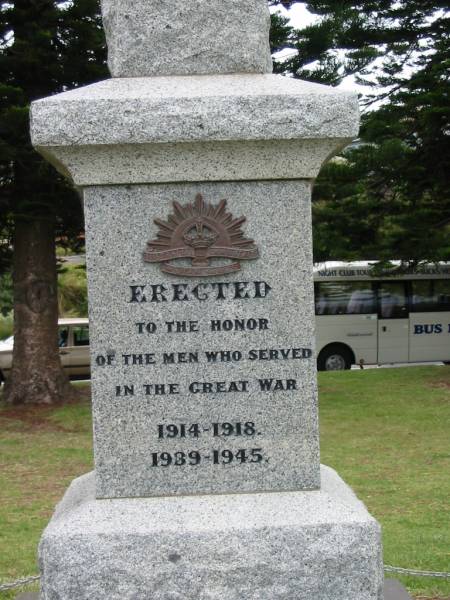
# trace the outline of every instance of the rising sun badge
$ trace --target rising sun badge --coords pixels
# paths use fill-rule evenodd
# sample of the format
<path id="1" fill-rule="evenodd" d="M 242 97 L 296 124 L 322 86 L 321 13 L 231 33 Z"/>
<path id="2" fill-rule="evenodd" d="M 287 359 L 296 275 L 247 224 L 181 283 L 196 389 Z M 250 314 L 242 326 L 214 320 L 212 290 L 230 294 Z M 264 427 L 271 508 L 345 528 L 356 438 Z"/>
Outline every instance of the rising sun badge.
<path id="1" fill-rule="evenodd" d="M 219 275 L 240 271 L 241 267 L 240 261 L 259 258 L 259 251 L 253 240 L 245 238 L 241 228 L 246 221 L 245 217 L 235 218 L 227 209 L 227 200 L 222 200 L 216 205 L 206 203 L 199 193 L 194 203 L 182 205 L 175 201 L 173 205 L 173 213 L 169 215 L 166 221 L 158 219 L 154 221 L 159 228 L 157 239 L 148 243 L 144 256 L 145 261 L 151 263 L 161 263 L 161 270 L 168 274 L 195 277 Z M 224 264 L 210 264 L 215 259 L 230 259 L 234 262 Z M 178 259 L 190 260 L 189 264 L 171 264 Z"/>

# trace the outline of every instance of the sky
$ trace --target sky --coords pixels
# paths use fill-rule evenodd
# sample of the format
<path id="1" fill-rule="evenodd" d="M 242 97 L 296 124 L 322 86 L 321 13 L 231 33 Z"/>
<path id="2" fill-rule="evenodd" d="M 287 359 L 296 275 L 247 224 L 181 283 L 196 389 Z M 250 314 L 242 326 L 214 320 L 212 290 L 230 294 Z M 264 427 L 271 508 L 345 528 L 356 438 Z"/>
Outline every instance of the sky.
<path id="1" fill-rule="evenodd" d="M 301 28 L 305 26 L 313 23 L 319 19 L 307 11 L 303 4 L 295 4 L 289 11 L 285 9 L 280 9 L 283 13 L 290 17 L 292 24 L 297 28 Z"/>

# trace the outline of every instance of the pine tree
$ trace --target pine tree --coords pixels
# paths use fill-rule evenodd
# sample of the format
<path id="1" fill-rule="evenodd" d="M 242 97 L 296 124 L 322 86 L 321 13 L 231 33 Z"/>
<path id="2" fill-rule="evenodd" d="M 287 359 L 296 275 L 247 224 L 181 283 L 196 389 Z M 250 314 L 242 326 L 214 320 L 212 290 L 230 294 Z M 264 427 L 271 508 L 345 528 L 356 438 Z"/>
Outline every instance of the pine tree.
<path id="1" fill-rule="evenodd" d="M 97 0 L 76 0 L 72 3 L 46 0 L 18 0 L 0 3 L 0 175 L 1 196 L 0 205 L 0 235 L 3 251 L 0 255 L 5 263 L 10 251 L 8 240 L 12 239 L 14 250 L 13 270 L 14 290 L 14 332 L 15 338 L 12 371 L 5 390 L 6 400 L 12 403 L 51 403 L 70 397 L 71 389 L 60 365 L 57 343 L 57 305 L 55 236 L 79 232 L 82 226 L 80 200 L 74 189 L 31 148 L 29 133 L 29 106 L 33 100 L 70 89 L 106 77 L 104 43 Z"/>
<path id="2" fill-rule="evenodd" d="M 317 24 L 289 34 L 288 47 L 297 52 L 280 68 L 303 78 L 336 84 L 349 74 L 355 75 L 357 82 L 366 86 L 367 92 L 361 100 L 365 109 L 359 146 L 346 152 L 343 158 L 326 166 L 319 177 L 314 193 L 315 259 L 401 259 L 407 264 L 450 259 L 450 143 L 449 139 L 450 91 L 450 15 L 447 3 L 439 0 L 369 0 L 356 2 L 351 0 L 317 0 L 306 3 L 308 9 L 321 18 Z M 315 55 L 317 60 L 312 78 L 307 71 Z M 287 7 L 297 2 L 282 2 Z"/>
<path id="3" fill-rule="evenodd" d="M 280 50 L 290 50 L 288 58 L 274 60 L 274 72 L 284 74 L 305 80 L 332 85 L 340 83 L 344 75 L 340 62 L 328 53 L 333 44 L 333 40 L 330 36 L 331 24 L 325 20 L 313 26 L 306 26 L 301 29 L 296 29 L 290 25 L 290 20 L 276 10 L 272 15 L 271 42 L 272 52 L 276 53 Z M 297 2 L 269 0 L 269 5 L 275 7 L 283 6 L 288 8 Z"/>

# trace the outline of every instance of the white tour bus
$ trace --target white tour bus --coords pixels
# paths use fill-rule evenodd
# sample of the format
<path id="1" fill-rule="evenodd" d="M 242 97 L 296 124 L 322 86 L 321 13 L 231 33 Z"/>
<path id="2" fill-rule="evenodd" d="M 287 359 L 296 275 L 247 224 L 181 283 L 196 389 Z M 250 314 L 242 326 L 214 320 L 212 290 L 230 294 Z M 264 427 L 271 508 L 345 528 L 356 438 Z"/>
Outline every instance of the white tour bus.
<path id="1" fill-rule="evenodd" d="M 400 275 L 394 271 L 373 276 L 370 262 L 346 263 L 329 262 L 315 265 L 314 275 L 315 285 L 316 337 L 319 370 L 336 370 L 349 369 L 352 364 L 380 364 L 437 361 L 450 362 L 450 263 L 443 263 L 421 267 L 416 273 Z"/>

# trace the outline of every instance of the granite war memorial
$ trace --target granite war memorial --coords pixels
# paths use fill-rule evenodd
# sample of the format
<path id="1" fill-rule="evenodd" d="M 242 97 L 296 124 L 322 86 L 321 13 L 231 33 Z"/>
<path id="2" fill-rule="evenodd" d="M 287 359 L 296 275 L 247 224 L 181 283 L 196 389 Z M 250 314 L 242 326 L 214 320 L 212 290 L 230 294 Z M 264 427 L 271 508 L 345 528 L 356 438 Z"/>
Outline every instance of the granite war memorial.
<path id="1" fill-rule="evenodd" d="M 323 162 L 357 136 L 359 119 L 356 95 L 272 74 L 267 0 L 102 0 L 112 79 L 33 103 L 32 137 L 35 147 L 82 190 L 85 211 L 90 313 L 95 471 L 73 481 L 43 535 L 39 550 L 43 600 L 214 600 L 379 600 L 384 596 L 380 527 L 334 470 L 320 466 L 315 355 L 312 262 L 311 187 Z"/>

